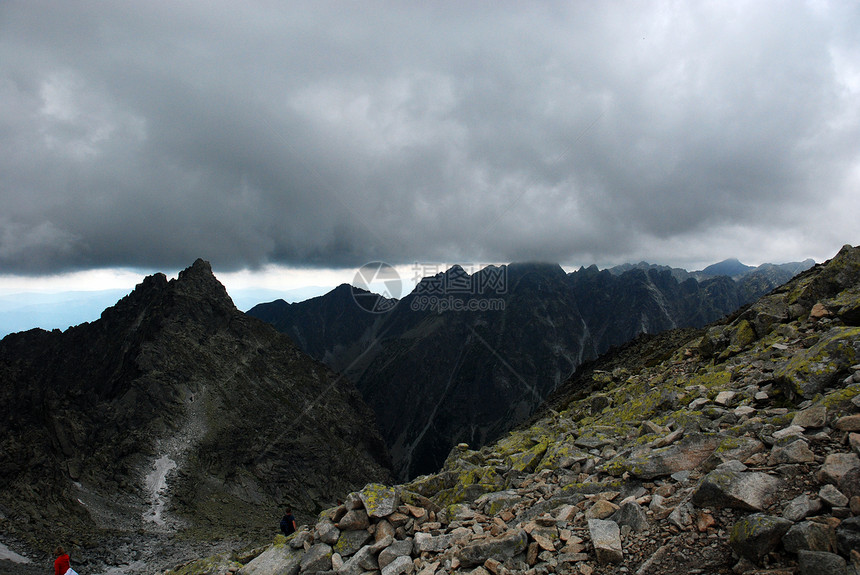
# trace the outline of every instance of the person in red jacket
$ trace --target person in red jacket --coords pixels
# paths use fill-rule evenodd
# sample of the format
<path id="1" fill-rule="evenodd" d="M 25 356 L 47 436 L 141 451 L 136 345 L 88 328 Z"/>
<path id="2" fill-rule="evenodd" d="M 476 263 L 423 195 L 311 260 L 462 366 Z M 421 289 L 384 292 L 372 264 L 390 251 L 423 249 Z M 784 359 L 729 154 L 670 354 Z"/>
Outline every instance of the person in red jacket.
<path id="1" fill-rule="evenodd" d="M 55 575 L 64 575 L 70 568 L 70 557 L 61 546 L 57 546 L 54 553 L 57 555 L 54 564 Z"/>

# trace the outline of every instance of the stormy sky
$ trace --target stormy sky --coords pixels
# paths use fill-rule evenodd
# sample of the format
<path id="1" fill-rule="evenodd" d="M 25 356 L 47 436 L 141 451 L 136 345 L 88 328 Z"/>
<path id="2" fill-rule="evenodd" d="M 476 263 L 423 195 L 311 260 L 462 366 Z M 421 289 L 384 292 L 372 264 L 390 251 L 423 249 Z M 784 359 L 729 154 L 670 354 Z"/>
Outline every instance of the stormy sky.
<path id="1" fill-rule="evenodd" d="M 181 269 L 201 256 L 223 272 L 266 268 L 348 268 L 379 260 L 387 263 L 553 261 L 573 266 L 644 260 L 694 269 L 733 256 L 749 264 L 831 258 L 844 243 L 860 244 L 860 3 L 846 1 L 776 2 L 336 2 L 314 1 L 98 2 L 6 0 L 0 11 L 0 275 L 42 276 L 106 268 Z"/>

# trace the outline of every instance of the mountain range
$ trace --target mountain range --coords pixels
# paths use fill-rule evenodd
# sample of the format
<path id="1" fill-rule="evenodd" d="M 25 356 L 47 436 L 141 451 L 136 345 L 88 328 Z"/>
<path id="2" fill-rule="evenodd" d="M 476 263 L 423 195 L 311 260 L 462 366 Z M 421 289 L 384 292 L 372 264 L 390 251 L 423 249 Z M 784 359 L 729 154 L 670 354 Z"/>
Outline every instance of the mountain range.
<path id="1" fill-rule="evenodd" d="M 669 270 L 637 269 L 616 273 L 589 267 L 567 275 L 557 264 L 517 264 L 485 269 L 470 275 L 458 266 L 421 282 L 411 294 L 396 303 L 347 285 L 287 310 L 313 328 L 284 335 L 266 323 L 239 311 L 206 262 L 200 259 L 170 282 L 162 273 L 150 276 L 95 320 L 63 331 L 34 329 L 0 339 L 0 529 L 5 544 L 47 555 L 58 541 L 69 541 L 83 558 L 88 573 L 125 560 L 130 571 L 163 568 L 216 539 L 233 548 L 268 539 L 285 504 L 304 521 L 368 481 L 390 482 L 392 452 L 402 477 L 443 464 L 453 442 L 466 438 L 479 446 L 525 420 L 579 364 L 641 332 L 671 327 L 685 318 L 701 323 L 740 301 L 739 281 L 724 277 L 676 280 Z"/>
<path id="2" fill-rule="evenodd" d="M 422 280 L 411 293 L 396 302 L 345 284 L 320 297 L 293 304 L 280 300 L 256 306 L 247 312 L 290 336 L 300 348 L 352 380 L 374 412 L 393 459 L 396 476 L 403 480 L 439 469 L 452 446 L 462 442 L 482 446 L 526 419 L 542 401 L 582 363 L 643 333 L 654 333 L 673 328 L 705 325 L 751 302 L 815 263 L 811 260 L 781 265 L 744 266 L 734 259 L 694 273 L 643 263 L 600 271 L 595 265 L 568 274 L 557 264 L 521 263 L 485 268 L 470 275 L 460 265 Z"/>

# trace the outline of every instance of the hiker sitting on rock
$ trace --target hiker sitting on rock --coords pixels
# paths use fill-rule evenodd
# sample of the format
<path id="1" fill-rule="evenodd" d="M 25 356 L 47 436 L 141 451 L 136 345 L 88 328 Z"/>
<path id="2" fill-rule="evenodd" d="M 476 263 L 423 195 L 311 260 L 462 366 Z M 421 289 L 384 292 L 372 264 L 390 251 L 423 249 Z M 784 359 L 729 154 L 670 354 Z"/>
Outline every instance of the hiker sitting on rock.
<path id="1" fill-rule="evenodd" d="M 296 524 L 295 519 L 290 508 L 286 508 L 284 517 L 280 520 L 280 526 L 281 530 L 285 536 L 288 536 L 296 531 Z"/>

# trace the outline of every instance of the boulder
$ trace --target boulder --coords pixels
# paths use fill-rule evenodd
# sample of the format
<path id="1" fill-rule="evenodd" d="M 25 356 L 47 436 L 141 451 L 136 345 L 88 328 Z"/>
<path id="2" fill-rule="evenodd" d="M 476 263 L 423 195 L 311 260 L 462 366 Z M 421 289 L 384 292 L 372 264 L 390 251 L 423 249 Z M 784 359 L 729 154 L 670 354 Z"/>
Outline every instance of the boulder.
<path id="1" fill-rule="evenodd" d="M 373 536 L 366 530 L 357 530 L 353 531 L 345 531 L 341 532 L 339 537 L 332 550 L 343 557 L 347 557 L 352 555 L 365 545 Z"/>
<path id="2" fill-rule="evenodd" d="M 848 575 L 848 571 L 846 561 L 841 557 L 833 553 L 816 551 L 800 551 L 798 554 L 798 575 Z"/>
<path id="3" fill-rule="evenodd" d="M 413 540 L 411 539 L 396 541 L 393 543 L 379 554 L 378 559 L 379 567 L 383 569 L 399 557 L 403 556 L 410 557 L 413 550 Z"/>
<path id="4" fill-rule="evenodd" d="M 299 573 L 302 559 L 305 553 L 304 549 L 298 550 L 286 545 L 274 545 L 241 568 L 236 575 L 295 575 Z"/>
<path id="5" fill-rule="evenodd" d="M 615 563 L 621 563 L 623 560 L 623 554 L 619 527 L 615 522 L 607 520 L 591 519 L 588 523 L 589 532 L 593 543 L 597 559 L 600 564 Z"/>
<path id="6" fill-rule="evenodd" d="M 493 516 L 506 509 L 509 509 L 525 499 L 514 490 L 506 490 L 485 494 L 478 498 L 475 503 L 477 508 L 482 510 L 487 516 Z"/>
<path id="7" fill-rule="evenodd" d="M 359 496 L 369 517 L 381 519 L 390 515 L 395 512 L 400 504 L 400 498 L 398 489 L 380 484 L 373 483 L 366 486 L 359 492 Z"/>
<path id="8" fill-rule="evenodd" d="M 333 522 L 328 519 L 324 519 L 316 525 L 316 530 L 319 540 L 330 545 L 336 544 L 341 534 L 340 530 L 335 526 Z"/>
<path id="9" fill-rule="evenodd" d="M 743 518 L 735 523 L 730 532 L 729 543 L 734 552 L 739 556 L 757 563 L 759 561 L 778 546 L 783 536 L 787 533 L 791 526 L 791 522 L 785 519 L 756 513 Z"/>
<path id="10" fill-rule="evenodd" d="M 301 571 L 327 571 L 332 569 L 332 558 L 333 552 L 332 547 L 324 543 L 316 543 L 302 556 L 300 564 Z"/>
<path id="11" fill-rule="evenodd" d="M 840 477 L 837 483 L 840 491 L 849 498 L 856 496 L 860 496 L 860 467 L 856 467 L 850 469 Z"/>
<path id="12" fill-rule="evenodd" d="M 786 364 L 778 369 L 774 375 L 785 392 L 791 397 L 811 398 L 837 383 L 840 375 L 860 358 L 860 328 L 839 326 L 832 328 L 820 337 L 817 343 L 808 349 L 796 353 Z"/>
<path id="13" fill-rule="evenodd" d="M 782 513 L 783 517 L 793 522 L 797 522 L 802 520 L 811 515 L 815 515 L 821 510 L 822 506 L 819 500 L 811 500 L 808 495 L 802 494 L 787 504 Z"/>
<path id="14" fill-rule="evenodd" d="M 615 512 L 610 519 L 620 526 L 628 525 L 633 531 L 640 532 L 648 530 L 648 521 L 646 513 L 639 504 L 634 501 L 628 501 L 620 506 L 617 512 Z"/>
<path id="15" fill-rule="evenodd" d="M 719 436 L 710 434 L 693 434 L 685 437 L 680 441 L 670 446 L 645 451 L 629 458 L 618 457 L 606 464 L 605 468 L 608 473 L 619 476 L 626 472 L 635 477 L 643 479 L 652 479 L 657 477 L 670 475 L 678 471 L 695 469 L 707 459 L 721 443 L 723 439 Z"/>
<path id="16" fill-rule="evenodd" d="M 835 423 L 836 429 L 852 432 L 860 431 L 860 414 L 853 414 L 855 415 L 850 415 L 839 418 Z"/>
<path id="17" fill-rule="evenodd" d="M 692 499 L 693 504 L 699 507 L 728 507 L 753 511 L 761 511 L 777 500 L 777 493 L 783 482 L 778 478 L 759 472 L 734 472 L 718 469 L 707 474 L 702 480 L 693 494 Z"/>
<path id="18" fill-rule="evenodd" d="M 603 499 L 597 501 L 586 511 L 585 515 L 587 519 L 605 519 L 617 511 L 618 511 L 619 507 L 611 502 Z"/>
<path id="19" fill-rule="evenodd" d="M 389 564 L 381 570 L 382 575 L 395 575 L 410 574 L 414 571 L 414 566 L 411 558 L 406 556 L 400 556 L 395 559 Z"/>
<path id="20" fill-rule="evenodd" d="M 797 412 L 792 420 L 791 425 L 798 426 L 808 429 L 815 429 L 824 427 L 826 424 L 827 410 L 825 406 L 821 405 L 817 405 Z"/>
<path id="21" fill-rule="evenodd" d="M 802 550 L 834 552 L 837 548 L 836 535 L 835 530 L 829 525 L 815 522 L 803 521 L 792 526 L 782 538 L 782 542 L 785 549 L 790 552 L 795 554 Z"/>
<path id="22" fill-rule="evenodd" d="M 785 446 L 773 448 L 768 458 L 768 465 L 773 466 L 784 464 L 807 463 L 812 462 L 816 459 L 814 454 L 803 439 L 798 439 Z"/>
<path id="23" fill-rule="evenodd" d="M 343 566 L 337 569 L 338 575 L 360 575 L 367 571 L 377 571 L 379 567 L 376 556 L 371 546 L 364 546 L 345 562 Z"/>
<path id="24" fill-rule="evenodd" d="M 719 445 L 709 457 L 705 461 L 701 468 L 707 471 L 711 471 L 724 463 L 731 461 L 744 461 L 756 454 L 765 451 L 765 444 L 756 438 L 746 437 L 731 437 L 723 439 Z"/>
<path id="25" fill-rule="evenodd" d="M 468 540 L 470 531 L 466 529 L 461 529 L 450 533 L 435 536 L 428 533 L 419 532 L 414 535 L 414 547 L 417 552 L 441 552 L 451 547 L 456 543 L 461 543 Z"/>
<path id="26" fill-rule="evenodd" d="M 337 522 L 336 526 L 343 531 L 349 531 L 364 530 L 368 528 L 370 524 L 369 518 L 366 511 L 363 509 L 351 509 Z"/>
<path id="27" fill-rule="evenodd" d="M 470 567 L 483 564 L 488 559 L 495 559 L 502 562 L 522 552 L 526 549 L 528 541 L 528 534 L 523 529 L 516 529 L 507 532 L 497 537 L 480 540 L 469 544 L 456 552 L 455 556 L 463 566 Z"/>
<path id="28" fill-rule="evenodd" d="M 839 553 L 846 556 L 850 556 L 853 551 L 860 552 L 860 517 L 851 517 L 842 521 L 836 529 L 837 546 Z"/>
<path id="29" fill-rule="evenodd" d="M 838 484 L 844 475 L 853 469 L 860 468 L 860 459 L 856 453 L 831 453 L 826 458 L 819 472 L 819 479 L 823 482 Z"/>
<path id="30" fill-rule="evenodd" d="M 826 484 L 819 490 L 819 498 L 825 503 L 831 507 L 846 507 L 850 500 L 834 486 L 831 484 Z"/>

